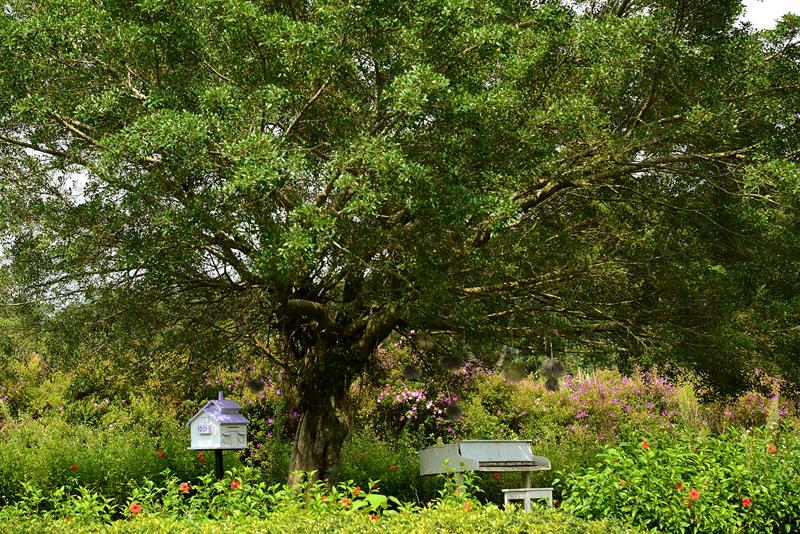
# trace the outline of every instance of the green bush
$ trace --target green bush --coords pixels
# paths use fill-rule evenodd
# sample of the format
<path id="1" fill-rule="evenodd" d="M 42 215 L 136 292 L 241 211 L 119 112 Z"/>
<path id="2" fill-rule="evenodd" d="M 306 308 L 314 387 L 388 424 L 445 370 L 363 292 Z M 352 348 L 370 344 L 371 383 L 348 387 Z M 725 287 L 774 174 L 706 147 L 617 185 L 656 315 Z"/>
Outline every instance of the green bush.
<path id="1" fill-rule="evenodd" d="M 797 532 L 800 528 L 800 495 L 797 490 L 800 479 L 800 434 L 792 427 L 776 432 L 761 428 L 748 431 L 732 429 L 721 435 L 699 434 L 693 432 L 637 434 L 615 446 L 606 448 L 598 455 L 598 464 L 568 475 L 564 479 L 562 508 L 586 519 L 613 518 L 634 523 L 645 528 L 668 532 L 729 532 L 733 531 L 764 532 L 778 531 Z"/>
<path id="2" fill-rule="evenodd" d="M 101 492 L 107 497 L 121 500 L 129 483 L 150 478 L 158 479 L 161 472 L 168 469 L 188 480 L 208 472 L 214 466 L 200 461 L 193 452 L 186 450 L 188 438 L 182 424 L 174 421 L 157 423 L 160 416 L 155 411 L 149 420 L 134 403 L 126 411 L 119 407 L 100 416 L 104 426 L 71 423 L 54 414 L 37 419 L 23 415 L 6 424 L 0 431 L 0 504 L 12 502 L 23 494 L 23 483 L 33 483 L 42 489 L 81 485 Z M 227 453 L 225 461 L 227 466 L 233 467 L 238 464 L 238 455 Z M 158 435 L 150 435 L 153 425 Z"/>
<path id="3" fill-rule="evenodd" d="M 83 487 L 61 488 L 46 494 L 31 485 L 26 485 L 26 494 L 19 502 L 0 510 L 0 525 L 13 532 L 96 532 L 166 532 L 181 531 L 204 532 L 405 532 L 454 532 L 483 531 L 540 533 L 549 532 L 600 533 L 629 531 L 605 520 L 588 522 L 546 507 L 534 514 L 522 513 L 516 506 L 503 511 L 493 505 L 480 505 L 474 498 L 471 477 L 467 477 L 464 485 L 458 485 L 451 479 L 442 478 L 442 487 L 436 500 L 423 509 L 383 495 L 376 489 L 358 487 L 347 481 L 329 489 L 317 481 L 294 486 L 278 485 L 267 487 L 255 469 L 241 469 L 230 472 L 225 480 L 215 481 L 209 476 L 202 477 L 193 485 L 184 482 L 167 472 L 162 487 L 149 481 L 132 488 L 125 505 L 116 505 L 96 492 Z"/>
<path id="4" fill-rule="evenodd" d="M 340 512 L 320 516 L 307 512 L 275 512 L 264 518 L 240 517 L 217 520 L 178 518 L 150 516 L 118 521 L 111 524 L 66 522 L 62 520 L 45 523 L 32 523 L 17 519 L 3 525 L 2 530 L 8 532 L 51 532 L 56 533 L 67 532 L 84 533 L 93 532 L 116 533 L 157 533 L 190 532 L 202 534 L 222 534 L 259 532 L 280 534 L 295 533 L 333 533 L 350 534 L 373 533 L 452 533 L 475 532 L 544 534 L 556 532 L 560 534 L 610 534 L 637 532 L 607 521 L 586 521 L 558 511 L 546 510 L 533 514 L 516 511 L 504 512 L 493 506 L 477 507 L 467 512 L 462 507 L 448 506 L 415 513 L 409 512 L 372 520 L 369 515 Z"/>
<path id="5" fill-rule="evenodd" d="M 420 477 L 417 451 L 411 444 L 401 438 L 390 444 L 377 440 L 374 433 L 369 428 L 352 432 L 344 447 L 340 476 L 340 480 L 353 480 L 360 484 L 366 485 L 370 480 L 379 480 L 381 492 L 405 501 L 427 502 L 433 498 L 440 484 L 432 477 Z"/>

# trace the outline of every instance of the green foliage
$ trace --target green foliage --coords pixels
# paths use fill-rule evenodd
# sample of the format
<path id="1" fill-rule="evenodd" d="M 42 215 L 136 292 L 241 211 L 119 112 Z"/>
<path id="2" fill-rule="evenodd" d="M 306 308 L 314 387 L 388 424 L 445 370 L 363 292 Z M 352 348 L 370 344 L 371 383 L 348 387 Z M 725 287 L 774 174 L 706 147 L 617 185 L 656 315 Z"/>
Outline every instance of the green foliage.
<path id="1" fill-rule="evenodd" d="M 22 496 L 25 482 L 44 488 L 73 487 L 79 484 L 117 501 L 124 496 L 129 483 L 150 478 L 160 482 L 159 473 L 169 469 L 189 480 L 209 470 L 209 466 L 199 461 L 192 452 L 186 450 L 186 435 L 183 425 L 162 412 L 138 411 L 136 401 L 131 408 L 116 408 L 102 417 L 99 427 L 67 420 L 56 412 L 37 419 L 22 415 L 7 422 L 0 431 L 0 499 L 3 503 L 13 502 Z M 239 457 L 226 454 L 227 466 L 235 466 Z"/>
<path id="2" fill-rule="evenodd" d="M 215 532 L 231 528 L 238 531 L 282 532 L 462 532 L 466 529 L 490 530 L 502 532 L 551 532 L 555 530 L 578 533 L 623 532 L 629 531 L 609 521 L 586 521 L 549 509 L 528 515 L 515 508 L 503 511 L 492 505 L 480 505 L 470 492 L 476 490 L 468 478 L 462 486 L 449 479 L 444 485 L 436 502 L 424 508 L 418 508 L 370 489 L 344 483 L 328 489 L 318 482 L 307 482 L 293 486 L 277 485 L 267 488 L 254 471 L 245 469 L 228 472 L 224 481 L 213 481 L 210 477 L 202 477 L 196 484 L 182 487 L 177 478 L 166 472 L 163 486 L 155 486 L 151 480 L 132 488 L 125 507 L 112 505 L 98 494 L 84 488 L 60 488 L 46 496 L 36 487 L 27 484 L 25 498 L 14 505 L 0 509 L 0 515 L 5 527 L 24 532 L 35 529 L 42 532 L 59 531 L 156 532 L 184 529 L 201 532 Z"/>
<path id="3" fill-rule="evenodd" d="M 562 508 L 584 518 L 622 518 L 644 528 L 662 531 L 722 532 L 741 531 L 750 532 L 793 531 L 800 527 L 800 502 L 796 490 L 800 477 L 800 435 L 796 428 L 787 428 L 777 432 L 761 428 L 748 431 L 732 429 L 718 436 L 685 431 L 677 433 L 635 433 L 617 446 L 605 448 L 598 456 L 597 465 L 569 474 L 563 482 Z"/>
<path id="4" fill-rule="evenodd" d="M 467 531 L 486 532 L 545 534 L 553 532 L 562 532 L 566 534 L 619 534 L 638 531 L 607 521 L 585 521 L 561 512 L 545 510 L 535 514 L 528 514 L 521 512 L 504 512 L 494 507 L 477 507 L 466 513 L 462 507 L 443 507 L 416 513 L 405 513 L 373 520 L 367 515 L 355 515 L 345 512 L 331 513 L 320 516 L 303 511 L 275 512 L 265 518 L 239 517 L 222 520 L 190 519 L 184 518 L 178 519 L 157 515 L 143 516 L 127 521 L 117 521 L 111 524 L 78 524 L 64 520 L 33 523 L 12 518 L 4 525 L 16 532 L 101 532 L 121 533 L 136 532 L 169 533 L 179 531 L 195 532 L 205 534 L 221 534 L 229 532 L 302 533 L 310 532 L 331 533 L 389 533 L 422 532 L 458 533 Z"/>
<path id="5" fill-rule="evenodd" d="M 361 483 L 379 479 L 381 492 L 394 497 L 402 501 L 423 503 L 432 500 L 441 483 L 437 478 L 419 476 L 419 461 L 417 449 L 408 437 L 388 440 L 377 440 L 375 434 L 369 427 L 362 431 L 356 430 L 348 439 L 343 450 L 343 463 L 340 477 L 345 480 L 354 480 Z"/>

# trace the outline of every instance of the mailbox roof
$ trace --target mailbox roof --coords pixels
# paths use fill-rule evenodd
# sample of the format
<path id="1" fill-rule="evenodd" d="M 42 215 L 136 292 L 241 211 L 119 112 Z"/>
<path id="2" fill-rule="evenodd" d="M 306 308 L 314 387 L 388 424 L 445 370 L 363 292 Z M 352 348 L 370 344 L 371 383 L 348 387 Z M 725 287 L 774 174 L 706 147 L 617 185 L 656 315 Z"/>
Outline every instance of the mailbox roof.
<path id="1" fill-rule="evenodd" d="M 249 424 L 249 420 L 239 413 L 241 406 L 233 401 L 227 400 L 213 400 L 208 402 L 199 412 L 188 421 L 187 425 L 191 423 L 195 418 L 202 414 L 205 414 L 211 417 L 221 424 Z"/>
<path id="2" fill-rule="evenodd" d="M 234 401 L 225 399 L 227 400 L 210 400 L 207 405 L 212 404 L 220 411 L 224 413 L 230 413 L 237 412 L 242 408 L 239 404 Z"/>

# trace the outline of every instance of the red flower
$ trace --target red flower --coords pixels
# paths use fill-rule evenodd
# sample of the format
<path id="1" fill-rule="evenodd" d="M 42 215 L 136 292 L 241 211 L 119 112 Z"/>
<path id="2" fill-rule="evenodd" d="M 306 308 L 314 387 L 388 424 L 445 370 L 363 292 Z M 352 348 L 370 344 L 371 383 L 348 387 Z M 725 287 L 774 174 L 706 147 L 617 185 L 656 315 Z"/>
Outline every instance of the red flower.
<path id="1" fill-rule="evenodd" d="M 700 496 L 700 492 L 694 488 L 692 488 L 689 493 L 689 499 L 692 501 L 696 501 L 698 500 Z"/>
<path id="2" fill-rule="evenodd" d="M 190 487 L 188 483 L 186 482 L 182 482 L 180 485 L 180 489 L 183 493 L 187 493 L 190 491 Z"/>
<path id="3" fill-rule="evenodd" d="M 375 513 L 371 513 L 370 516 L 370 520 L 376 522 L 380 519 L 378 517 Z"/>
<path id="4" fill-rule="evenodd" d="M 142 509 L 141 505 L 138 504 L 138 503 L 134 503 L 130 506 L 129 510 L 132 515 L 136 515 L 140 513 Z"/>
<path id="5" fill-rule="evenodd" d="M 70 470 L 74 471 L 72 472 L 77 472 L 79 469 L 79 467 L 74 463 L 70 466 Z"/>
<path id="6" fill-rule="evenodd" d="M 463 507 L 464 510 L 468 512 L 469 511 L 472 509 L 472 505 L 468 502 L 464 502 Z"/>
<path id="7" fill-rule="evenodd" d="M 197 453 L 196 452 L 196 456 L 197 460 L 201 462 L 201 463 L 205 463 L 205 456 L 203 452 L 202 451 Z"/>
<path id="8" fill-rule="evenodd" d="M 745 507 L 750 507 L 752 503 L 751 499 L 747 497 L 743 497 L 742 500 L 742 506 Z"/>
<path id="9" fill-rule="evenodd" d="M 692 502 L 688 501 L 686 501 L 685 504 L 687 508 L 691 508 L 692 506 Z"/>
<path id="10" fill-rule="evenodd" d="M 683 490 L 684 489 L 684 485 L 680 482 L 678 482 L 675 486 L 676 490 L 679 491 Z"/>
<path id="11" fill-rule="evenodd" d="M 232 490 L 238 490 L 241 485 L 240 481 L 237 480 L 239 479 L 233 479 L 231 482 L 230 486 Z"/>
<path id="12" fill-rule="evenodd" d="M 499 481 L 500 479 L 500 473 L 496 472 L 494 472 L 493 474 L 492 472 L 492 477 L 495 481 Z"/>
<path id="13" fill-rule="evenodd" d="M 777 451 L 777 447 L 774 443 L 770 443 L 767 447 L 767 450 L 769 454 L 775 454 Z"/>
<path id="14" fill-rule="evenodd" d="M 389 470 L 396 471 L 397 469 L 397 465 L 391 465 L 389 468 Z"/>
<path id="15" fill-rule="evenodd" d="M 646 439 L 644 439 L 641 443 L 641 447 L 644 449 L 648 449 L 650 448 L 648 443 Z"/>
<path id="16" fill-rule="evenodd" d="M 326 495 L 322 495 L 321 497 L 321 501 L 325 503 L 327 498 Z"/>
<path id="17" fill-rule="evenodd" d="M 353 494 L 354 496 L 358 494 L 361 490 L 360 486 L 355 486 L 357 487 L 353 490 Z"/>
<path id="18" fill-rule="evenodd" d="M 346 498 L 348 497 L 343 497 L 341 501 L 343 507 L 348 507 L 351 503 L 350 499 Z"/>
<path id="19" fill-rule="evenodd" d="M 156 456 L 159 458 L 163 458 L 165 453 L 164 452 L 163 450 L 159 449 L 158 451 L 157 449 Z"/>

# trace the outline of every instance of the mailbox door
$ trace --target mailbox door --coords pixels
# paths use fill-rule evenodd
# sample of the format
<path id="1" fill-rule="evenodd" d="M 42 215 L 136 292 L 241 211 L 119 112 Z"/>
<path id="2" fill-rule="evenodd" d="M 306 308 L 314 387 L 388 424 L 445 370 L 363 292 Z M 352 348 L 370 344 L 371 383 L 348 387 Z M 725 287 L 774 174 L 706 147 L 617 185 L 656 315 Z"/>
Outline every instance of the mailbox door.
<path id="1" fill-rule="evenodd" d="M 221 434 L 221 443 L 220 441 L 221 448 L 230 448 L 234 445 L 232 442 L 233 433 L 232 432 L 232 428 L 228 426 L 223 426 L 220 428 Z"/>

